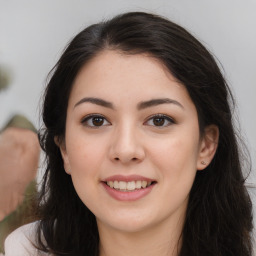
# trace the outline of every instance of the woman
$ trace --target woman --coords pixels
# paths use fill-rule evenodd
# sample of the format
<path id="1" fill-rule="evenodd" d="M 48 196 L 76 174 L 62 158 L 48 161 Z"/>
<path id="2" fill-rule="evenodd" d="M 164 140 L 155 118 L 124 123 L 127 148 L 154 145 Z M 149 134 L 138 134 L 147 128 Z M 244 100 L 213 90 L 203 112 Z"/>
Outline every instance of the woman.
<path id="1" fill-rule="evenodd" d="M 97 255 L 101 256 L 130 255 L 168 255 L 177 256 L 190 255 L 247 256 L 252 255 L 252 210 L 251 202 L 244 184 L 237 141 L 232 122 L 232 108 L 233 100 L 229 89 L 213 57 L 194 37 L 181 27 L 161 17 L 145 13 L 126 13 L 108 21 L 93 25 L 80 32 L 71 42 L 56 65 L 45 93 L 43 109 L 43 119 L 45 126 L 41 139 L 41 144 L 46 153 L 47 165 L 39 203 L 40 221 L 17 231 L 6 241 L 7 249 L 14 239 L 22 237 L 30 230 L 29 238 L 39 251 L 53 255 Z M 33 240 L 34 231 L 38 239 Z"/>

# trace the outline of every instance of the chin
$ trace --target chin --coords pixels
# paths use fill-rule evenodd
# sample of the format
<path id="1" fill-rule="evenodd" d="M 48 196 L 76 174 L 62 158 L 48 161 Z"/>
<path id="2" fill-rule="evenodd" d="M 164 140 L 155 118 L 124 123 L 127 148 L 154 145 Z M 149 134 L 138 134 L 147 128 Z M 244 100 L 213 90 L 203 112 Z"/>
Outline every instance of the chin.
<path id="1" fill-rule="evenodd" d="M 102 225 L 110 227 L 110 228 L 120 232 L 131 233 L 141 232 L 145 230 L 146 230 L 156 222 L 152 220 L 152 217 L 148 218 L 144 214 L 140 214 L 140 216 L 133 216 L 126 214 L 125 216 L 120 214 L 121 215 L 116 216 L 112 216 L 112 217 L 108 219 L 104 218 L 102 221 L 96 218 L 98 223 L 98 225 Z"/>

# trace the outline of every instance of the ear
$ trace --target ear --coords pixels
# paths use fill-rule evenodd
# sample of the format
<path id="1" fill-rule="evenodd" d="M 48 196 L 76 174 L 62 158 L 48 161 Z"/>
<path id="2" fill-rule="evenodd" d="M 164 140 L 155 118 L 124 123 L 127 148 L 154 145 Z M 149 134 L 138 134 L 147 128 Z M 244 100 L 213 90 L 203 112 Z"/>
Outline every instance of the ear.
<path id="1" fill-rule="evenodd" d="M 197 166 L 197 170 L 202 170 L 206 168 L 211 162 L 214 157 L 215 154 L 217 149 L 219 138 L 219 130 L 217 126 L 215 125 L 210 125 L 205 128 L 203 136 L 201 139 L 201 140 L 198 157 Z"/>
<path id="2" fill-rule="evenodd" d="M 59 147 L 62 157 L 65 171 L 68 174 L 70 174 L 70 167 L 68 155 L 66 149 L 65 140 L 63 139 L 58 138 L 60 137 L 55 136 L 54 139 L 55 144 Z"/>

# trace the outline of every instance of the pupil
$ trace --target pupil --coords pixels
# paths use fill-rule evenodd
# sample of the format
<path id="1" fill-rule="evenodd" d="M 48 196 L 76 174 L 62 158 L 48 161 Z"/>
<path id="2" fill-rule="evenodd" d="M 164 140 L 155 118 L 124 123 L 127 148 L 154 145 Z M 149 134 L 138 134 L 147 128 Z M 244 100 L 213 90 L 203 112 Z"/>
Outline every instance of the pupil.
<path id="1" fill-rule="evenodd" d="M 97 126 L 101 126 L 103 123 L 103 118 L 99 117 L 94 117 L 92 121 L 93 123 L 93 125 Z"/>
<path id="2" fill-rule="evenodd" d="M 153 121 L 154 125 L 158 126 L 162 126 L 164 124 L 165 120 L 164 118 L 155 118 Z"/>

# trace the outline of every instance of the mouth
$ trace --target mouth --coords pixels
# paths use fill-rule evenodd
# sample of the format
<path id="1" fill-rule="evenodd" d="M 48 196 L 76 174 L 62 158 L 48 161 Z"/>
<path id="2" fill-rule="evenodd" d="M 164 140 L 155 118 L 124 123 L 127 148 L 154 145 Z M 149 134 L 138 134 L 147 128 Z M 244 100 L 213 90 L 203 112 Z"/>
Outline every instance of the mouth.
<path id="1" fill-rule="evenodd" d="M 115 175 L 102 180 L 101 182 L 106 191 L 110 196 L 116 200 L 121 201 L 134 201 L 139 200 L 145 197 L 149 194 L 150 194 L 153 189 L 157 183 L 156 180 L 155 180 L 145 177 L 138 175 L 130 175 L 126 176 L 122 175 Z"/>
<path id="2" fill-rule="evenodd" d="M 104 183 L 109 187 L 116 190 L 124 192 L 131 192 L 133 191 L 145 189 L 157 183 L 154 181 L 139 180 L 133 181 L 127 181 L 129 182 L 123 181 L 112 180 L 110 181 L 105 181 Z"/>

